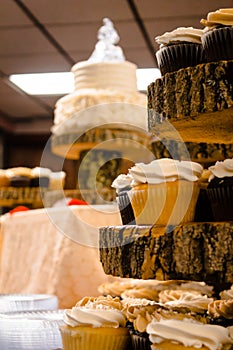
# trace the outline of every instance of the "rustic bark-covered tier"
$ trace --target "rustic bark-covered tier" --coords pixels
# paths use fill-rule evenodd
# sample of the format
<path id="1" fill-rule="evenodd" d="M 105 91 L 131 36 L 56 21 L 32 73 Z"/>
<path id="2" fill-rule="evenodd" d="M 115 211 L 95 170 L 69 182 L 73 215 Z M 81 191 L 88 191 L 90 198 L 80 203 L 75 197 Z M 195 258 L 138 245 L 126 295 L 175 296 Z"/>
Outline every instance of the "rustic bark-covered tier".
<path id="1" fill-rule="evenodd" d="M 152 136 L 148 133 L 144 132 L 140 130 L 135 130 L 113 129 L 100 128 L 96 129 L 92 129 L 84 133 L 76 133 L 57 135 L 53 135 L 51 139 L 51 148 L 53 153 L 59 156 L 69 159 L 79 160 L 80 152 L 92 149 L 97 146 L 99 149 L 118 150 L 120 151 L 125 150 L 125 155 L 129 157 L 131 155 L 130 150 L 132 147 L 132 153 L 133 155 L 138 152 L 138 155 L 145 153 L 145 149 L 139 145 L 141 145 L 147 148 L 150 144 Z"/>
<path id="2" fill-rule="evenodd" d="M 200 142 L 233 144 L 233 61 L 220 61 L 210 63 L 202 64 L 192 67 L 185 68 L 173 73 L 169 73 L 149 85 L 148 90 L 148 114 L 149 130 L 158 136 L 175 140 L 180 140 L 192 142 Z"/>
<path id="3" fill-rule="evenodd" d="M 191 223 L 180 225 L 174 228 L 143 226 L 116 226 L 100 228 L 100 257 L 105 273 L 115 276 L 146 279 L 158 279 L 162 280 L 177 279 L 204 281 L 215 286 L 215 288 L 220 290 L 226 288 L 233 283 L 233 222 L 219 222 L 217 223 Z"/>
<path id="4" fill-rule="evenodd" d="M 157 159 L 162 158 L 171 158 L 175 159 L 184 160 L 190 159 L 197 162 L 205 164 L 212 163 L 223 160 L 229 158 L 233 158 L 233 144 L 226 144 L 199 142 L 201 143 L 191 142 L 185 142 L 165 139 L 161 139 L 161 141 L 153 141 L 151 144 L 152 151 Z"/>

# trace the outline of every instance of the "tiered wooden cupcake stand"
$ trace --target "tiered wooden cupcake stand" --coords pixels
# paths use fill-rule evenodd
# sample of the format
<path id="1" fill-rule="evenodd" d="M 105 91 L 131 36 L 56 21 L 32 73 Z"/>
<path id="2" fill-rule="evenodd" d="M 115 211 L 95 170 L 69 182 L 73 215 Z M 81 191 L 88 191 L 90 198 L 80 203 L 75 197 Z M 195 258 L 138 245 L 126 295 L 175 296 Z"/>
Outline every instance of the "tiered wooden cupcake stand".
<path id="1" fill-rule="evenodd" d="M 193 222 L 185 224 L 181 224 L 176 227 L 142 226 L 132 226 L 104 227 L 100 229 L 100 259 L 106 274 L 123 277 L 147 279 L 153 278 L 161 280 L 176 279 L 203 281 L 214 286 L 217 293 L 233 284 L 233 222 Z M 169 143 L 176 142 L 196 146 L 201 143 L 212 149 L 217 148 L 218 152 L 211 153 L 204 157 L 198 157 L 203 161 L 213 163 L 226 157 L 232 158 L 233 140 L 233 61 L 224 61 L 216 63 L 210 63 L 184 69 L 174 73 L 168 74 L 148 86 L 148 114 L 149 130 L 157 137 L 165 140 Z M 196 161 L 195 157 L 190 157 Z"/>

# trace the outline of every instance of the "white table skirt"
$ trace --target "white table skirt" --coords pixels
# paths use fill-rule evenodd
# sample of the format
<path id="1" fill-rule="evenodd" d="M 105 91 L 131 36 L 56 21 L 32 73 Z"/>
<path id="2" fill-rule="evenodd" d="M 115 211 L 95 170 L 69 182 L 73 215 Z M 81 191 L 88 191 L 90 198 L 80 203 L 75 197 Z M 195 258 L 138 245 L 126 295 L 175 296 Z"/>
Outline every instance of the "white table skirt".
<path id="1" fill-rule="evenodd" d="M 32 210 L 25 212 L 19 212 L 12 215 L 8 214 L 3 215 L 1 219 L 1 236 L 2 240 L 0 274 L 0 293 L 45 293 L 54 294 L 58 297 L 60 309 L 73 306 L 77 300 L 87 295 L 95 296 L 99 294 L 97 289 L 100 284 L 113 279 L 104 273 L 99 259 L 98 242 L 98 230 L 99 226 L 118 225 L 122 223 L 117 208 L 111 205 L 97 206 L 75 206 Z"/>

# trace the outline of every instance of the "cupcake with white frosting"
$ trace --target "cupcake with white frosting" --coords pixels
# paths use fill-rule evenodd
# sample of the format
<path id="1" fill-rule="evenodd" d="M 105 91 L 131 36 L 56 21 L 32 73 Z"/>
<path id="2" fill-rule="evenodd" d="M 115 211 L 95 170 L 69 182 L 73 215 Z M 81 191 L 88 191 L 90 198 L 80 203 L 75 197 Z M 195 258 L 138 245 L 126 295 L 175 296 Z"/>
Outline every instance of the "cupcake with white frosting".
<path id="1" fill-rule="evenodd" d="M 223 8 L 213 12 L 209 12 L 206 19 L 202 19 L 201 22 L 205 27 L 204 32 L 201 39 L 206 57 L 208 62 L 213 62 L 223 60 L 233 60 L 233 8 Z"/>
<path id="2" fill-rule="evenodd" d="M 31 182 L 31 184 L 30 182 L 31 187 L 43 187 L 48 188 L 50 180 L 50 176 L 52 172 L 49 168 L 37 167 L 36 167 L 31 170 L 32 177 Z"/>
<path id="3" fill-rule="evenodd" d="M 197 350 L 195 349 L 204 350 L 231 350 L 233 345 L 232 331 L 232 327 L 226 328 L 216 325 L 203 324 L 192 320 L 181 320 L 162 319 L 158 320 L 154 319 L 147 325 L 147 333 L 149 334 L 149 338 L 152 344 L 151 349 L 154 350 Z"/>
<path id="4" fill-rule="evenodd" d="M 217 161 L 214 165 L 209 167 L 210 172 L 209 183 L 207 189 L 207 194 L 209 198 L 211 204 L 213 215 L 215 221 L 222 221 L 233 220 L 233 199 L 232 201 L 233 195 L 233 159 L 227 159 L 223 161 Z"/>
<path id="5" fill-rule="evenodd" d="M 169 32 L 167 32 L 162 35 L 156 37 L 155 40 L 159 46 L 159 49 L 156 53 L 157 62 L 162 75 L 176 71 L 182 68 L 185 68 L 195 66 L 198 64 L 205 62 L 205 57 L 201 41 L 201 37 L 203 33 L 203 29 L 198 29 L 191 27 L 181 27 Z"/>
<path id="6" fill-rule="evenodd" d="M 122 312 L 122 305 L 119 298 L 113 298 L 109 296 L 106 297 L 86 297 L 81 300 L 71 309 L 65 311 L 64 321 L 65 325 L 60 327 L 62 337 L 63 349 L 66 350 L 88 350 L 92 349 L 99 350 L 129 350 L 130 338 L 129 332 L 126 326 L 126 319 Z"/>
<path id="7" fill-rule="evenodd" d="M 199 192 L 199 188 L 198 181 L 203 171 L 203 167 L 197 163 L 189 161 L 180 161 L 168 158 L 154 160 L 150 164 L 138 163 L 128 170 L 133 178 L 132 189 L 128 192 L 134 212 L 136 224 L 141 225 L 153 225 L 153 224 L 165 226 L 172 225 L 178 225 L 179 223 L 192 222 L 194 218 L 196 204 Z"/>

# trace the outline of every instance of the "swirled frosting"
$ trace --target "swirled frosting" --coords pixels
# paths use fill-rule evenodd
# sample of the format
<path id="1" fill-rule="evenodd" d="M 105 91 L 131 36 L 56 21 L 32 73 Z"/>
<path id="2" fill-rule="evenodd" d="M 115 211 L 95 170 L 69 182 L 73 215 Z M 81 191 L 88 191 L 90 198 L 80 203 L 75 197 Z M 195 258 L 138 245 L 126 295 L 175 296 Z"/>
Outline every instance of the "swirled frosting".
<path id="1" fill-rule="evenodd" d="M 131 184 L 133 179 L 131 175 L 130 174 L 124 175 L 126 174 L 120 174 L 113 182 L 111 186 L 116 189 L 116 193 L 118 193 L 126 189 L 130 189 L 131 188 Z"/>
<path id="2" fill-rule="evenodd" d="M 146 288 L 135 288 L 129 289 L 125 291 L 121 294 L 121 296 L 123 299 L 128 298 L 138 298 L 156 301 L 158 301 L 158 297 L 159 291 L 155 289 L 144 287 Z"/>
<path id="3" fill-rule="evenodd" d="M 162 35 L 155 38 L 155 40 L 158 44 L 162 46 L 166 46 L 166 45 L 178 42 L 189 42 L 201 44 L 201 37 L 203 33 L 203 30 L 194 28 L 192 27 L 180 27 L 170 32 L 166 32 Z"/>
<path id="4" fill-rule="evenodd" d="M 164 290 L 159 293 L 159 302 L 161 303 L 165 303 L 173 301 L 178 300 L 181 298 L 184 293 L 187 294 L 187 291 L 176 289 L 174 290 Z M 197 291 L 188 291 L 188 293 L 198 296 L 201 294 Z"/>
<path id="5" fill-rule="evenodd" d="M 173 342 L 180 343 L 187 347 L 192 346 L 198 349 L 203 346 L 205 346 L 211 350 L 218 350 L 222 349 L 222 344 L 233 344 L 233 340 L 230 335 L 230 330 L 226 328 L 220 326 L 214 325 L 203 324 L 192 321 L 185 320 L 181 321 L 177 320 L 166 320 L 162 319 L 158 322 L 154 318 L 151 323 L 148 324 L 147 328 L 147 332 L 149 336 L 150 341 L 154 344 L 158 344 L 164 341 L 169 341 Z"/>
<path id="6" fill-rule="evenodd" d="M 201 19 L 201 21 L 200 21 L 204 26 L 209 27 L 215 27 L 219 25 L 228 26 L 233 26 L 233 8 L 225 8 L 221 9 L 216 10 L 218 11 L 208 13 L 207 18 L 208 19 Z"/>
<path id="7" fill-rule="evenodd" d="M 126 319 L 121 310 L 122 306 L 119 297 L 113 298 L 109 296 L 105 297 L 91 298 L 85 297 L 79 302 L 71 309 L 65 310 L 64 321 L 67 325 L 72 327 L 81 326 L 89 326 L 94 328 L 99 327 L 111 327 L 116 328 L 121 327 L 125 327 L 126 323 Z"/>
<path id="8" fill-rule="evenodd" d="M 232 177 L 233 175 L 233 159 L 226 159 L 223 161 L 217 161 L 215 164 L 215 165 L 209 167 L 208 170 L 209 168 L 211 175 L 210 173 L 209 181 L 211 181 L 214 177 L 221 178 L 228 177 Z"/>
<path id="9" fill-rule="evenodd" d="M 223 290 L 221 293 L 220 291 L 220 296 L 222 300 L 224 300 L 233 299 L 233 284 L 230 289 L 226 290 Z"/>
<path id="10" fill-rule="evenodd" d="M 223 317 L 227 319 L 233 319 L 233 299 L 228 299 L 230 300 L 216 300 L 212 302 L 208 305 L 208 312 L 210 316 L 214 318 Z"/>
<path id="11" fill-rule="evenodd" d="M 156 184 L 174 181 L 180 179 L 195 182 L 193 181 L 198 181 L 203 171 L 203 167 L 199 164 L 195 162 L 187 161 L 180 161 L 168 158 L 163 158 L 161 159 L 157 159 L 148 164 L 140 163 L 136 163 L 133 167 L 129 169 L 129 173 L 133 178 L 132 186 L 137 185 L 141 183 Z"/>
<path id="12" fill-rule="evenodd" d="M 189 292 L 185 292 L 181 293 L 179 298 L 175 299 L 165 302 L 165 306 L 169 306 L 175 309 L 184 308 L 186 308 L 193 312 L 202 313 L 207 311 L 208 309 L 208 304 L 212 302 L 213 302 L 213 298 L 209 298 L 205 295 L 197 294 Z"/>
<path id="13" fill-rule="evenodd" d="M 156 303 L 152 301 L 150 301 L 146 299 L 131 299 L 133 300 L 128 299 L 125 304 L 125 307 L 123 308 L 123 312 L 128 320 L 133 323 L 134 329 L 140 332 L 145 332 L 147 326 L 151 321 L 153 317 L 156 313 L 156 311 L 160 306 Z"/>

